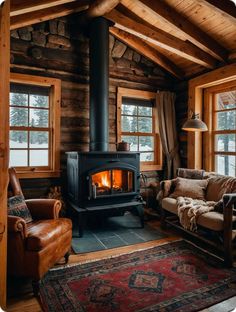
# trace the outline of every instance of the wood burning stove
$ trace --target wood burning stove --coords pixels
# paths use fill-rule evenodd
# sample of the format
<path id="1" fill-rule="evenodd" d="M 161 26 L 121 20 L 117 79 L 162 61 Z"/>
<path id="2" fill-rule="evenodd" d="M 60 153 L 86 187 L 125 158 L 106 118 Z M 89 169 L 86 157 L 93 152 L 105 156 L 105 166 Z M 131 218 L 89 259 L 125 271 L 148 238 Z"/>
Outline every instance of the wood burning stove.
<path id="1" fill-rule="evenodd" d="M 79 213 L 79 235 L 82 236 L 84 222 L 90 213 L 96 213 L 110 215 L 121 214 L 128 210 L 136 210 L 139 214 L 142 226 L 144 225 L 143 218 L 143 203 L 140 196 L 140 190 L 139 153 L 129 152 L 108 152 L 109 140 L 108 136 L 109 130 L 109 114 L 108 110 L 109 78 L 109 28 L 110 22 L 102 17 L 97 17 L 92 20 L 90 24 L 90 111 L 90 152 L 67 152 L 67 186 L 68 206 Z"/>
<path id="2" fill-rule="evenodd" d="M 83 226 L 87 216 L 90 213 L 105 211 L 107 215 L 121 214 L 128 210 L 136 210 L 140 217 L 142 227 L 143 225 L 143 204 L 140 193 L 139 153 L 129 152 L 67 152 L 67 182 L 68 188 L 67 193 L 69 206 L 80 214 L 79 219 L 79 223 L 80 236 L 82 236 Z"/>

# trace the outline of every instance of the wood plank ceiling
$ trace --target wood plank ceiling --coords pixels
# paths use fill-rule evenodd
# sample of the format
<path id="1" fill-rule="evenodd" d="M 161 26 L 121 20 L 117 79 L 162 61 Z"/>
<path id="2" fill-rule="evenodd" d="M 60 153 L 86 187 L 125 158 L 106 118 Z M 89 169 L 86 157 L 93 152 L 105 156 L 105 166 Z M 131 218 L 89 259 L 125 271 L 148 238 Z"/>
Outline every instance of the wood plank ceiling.
<path id="1" fill-rule="evenodd" d="M 159 65 L 178 79 L 187 79 L 236 60 L 236 7 L 233 1 L 227 0 L 133 0 L 60 0 L 11 0 L 11 30 L 58 17 L 80 12 L 81 23 L 85 23 L 96 16 L 103 16 L 115 23 L 110 29 L 111 34 L 118 39 Z"/>

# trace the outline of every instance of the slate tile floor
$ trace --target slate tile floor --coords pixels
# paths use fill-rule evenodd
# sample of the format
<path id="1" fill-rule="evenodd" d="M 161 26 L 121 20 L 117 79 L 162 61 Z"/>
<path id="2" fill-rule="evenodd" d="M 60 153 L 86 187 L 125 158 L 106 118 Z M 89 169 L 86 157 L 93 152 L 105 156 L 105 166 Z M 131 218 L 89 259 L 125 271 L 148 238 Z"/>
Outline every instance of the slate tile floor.
<path id="1" fill-rule="evenodd" d="M 128 212 L 123 216 L 119 216 L 107 218 L 100 220 L 96 218 L 95 222 L 88 224 L 85 230 L 82 238 L 78 238 L 78 227 L 75 223 L 73 226 L 73 231 L 72 248 L 75 253 L 85 253 L 95 251 L 103 250 L 146 242 L 151 240 L 155 240 L 163 238 L 167 236 L 156 229 L 146 224 L 143 229 L 140 226 L 140 221 L 139 217 Z"/>

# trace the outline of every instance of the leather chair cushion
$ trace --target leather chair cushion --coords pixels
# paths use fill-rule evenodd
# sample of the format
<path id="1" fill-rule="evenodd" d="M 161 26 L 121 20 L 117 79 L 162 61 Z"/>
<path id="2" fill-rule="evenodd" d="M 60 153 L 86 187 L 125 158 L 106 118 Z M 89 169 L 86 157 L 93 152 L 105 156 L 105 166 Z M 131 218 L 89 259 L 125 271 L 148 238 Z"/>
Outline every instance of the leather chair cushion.
<path id="1" fill-rule="evenodd" d="M 70 219 L 64 218 L 60 218 L 58 219 L 37 221 L 28 224 L 27 229 L 26 249 L 29 251 L 37 251 L 41 250 L 46 247 L 51 243 L 53 242 L 63 235 L 63 234 L 72 229 L 72 223 Z"/>

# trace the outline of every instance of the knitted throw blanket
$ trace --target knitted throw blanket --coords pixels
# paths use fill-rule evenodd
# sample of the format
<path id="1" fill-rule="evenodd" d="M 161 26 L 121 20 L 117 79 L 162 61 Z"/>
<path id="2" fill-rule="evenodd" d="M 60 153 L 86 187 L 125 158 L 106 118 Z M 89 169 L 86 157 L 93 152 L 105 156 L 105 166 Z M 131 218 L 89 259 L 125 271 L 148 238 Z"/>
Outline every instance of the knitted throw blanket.
<path id="1" fill-rule="evenodd" d="M 201 215 L 210 211 L 214 210 L 215 201 L 207 201 L 189 198 L 190 197 L 177 197 L 177 202 L 178 214 L 180 223 L 184 228 L 193 232 L 197 230 L 197 218 Z"/>

